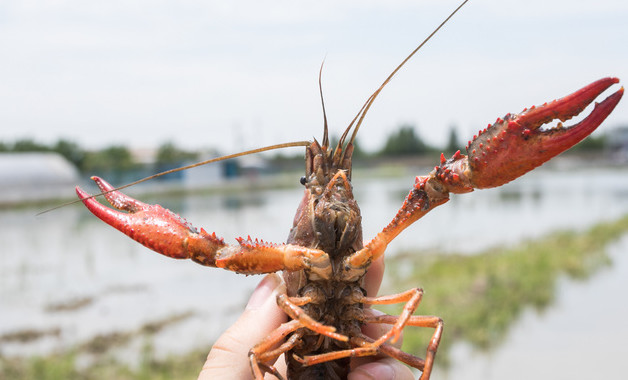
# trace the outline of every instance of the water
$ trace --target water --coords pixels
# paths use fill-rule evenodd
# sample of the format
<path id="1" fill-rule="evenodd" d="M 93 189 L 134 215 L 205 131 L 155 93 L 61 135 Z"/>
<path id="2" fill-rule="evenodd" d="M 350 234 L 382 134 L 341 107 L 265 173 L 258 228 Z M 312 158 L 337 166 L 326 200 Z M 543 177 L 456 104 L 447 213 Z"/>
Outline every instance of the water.
<path id="1" fill-rule="evenodd" d="M 0 337 L 18 331 L 38 331 L 44 335 L 28 341 L 4 340 L 0 343 L 1 355 L 34 355 L 69 348 L 103 334 L 134 331 L 146 323 L 193 311 L 194 315 L 159 332 L 152 341 L 158 354 L 183 353 L 198 346 L 208 348 L 214 340 L 239 314 L 260 277 L 238 275 L 221 270 L 206 268 L 188 261 L 177 261 L 157 255 L 106 226 L 81 207 L 66 207 L 36 218 L 37 209 L 2 210 L 0 217 Z M 623 290 L 628 288 L 628 261 L 624 254 L 628 248 L 628 238 L 612 246 L 613 266 L 600 272 L 585 282 L 561 281 L 556 304 L 542 315 L 530 311 L 513 326 L 506 341 L 489 354 L 475 352 L 461 344 L 452 351 L 452 367 L 434 378 L 498 379 L 535 376 L 549 379 L 578 378 L 602 368 L 608 376 L 626 371 L 628 366 L 619 356 L 628 335 L 628 308 L 623 300 Z M 624 169 L 539 170 L 501 188 L 457 196 L 400 235 L 387 249 L 390 260 L 399 251 L 435 248 L 472 254 L 483 248 L 540 236 L 557 229 L 582 229 L 601 221 L 614 219 L 628 212 L 628 170 Z M 206 197 L 164 198 L 159 203 L 182 213 L 194 225 L 216 232 L 232 243 L 236 236 L 249 236 L 275 242 L 285 241 L 303 190 L 296 188 Z M 355 194 L 362 208 L 365 239 L 373 236 L 392 218 L 414 180 L 410 176 L 397 179 L 355 179 Z M 143 341 L 133 340 L 118 352 L 118 356 L 131 361 Z"/>

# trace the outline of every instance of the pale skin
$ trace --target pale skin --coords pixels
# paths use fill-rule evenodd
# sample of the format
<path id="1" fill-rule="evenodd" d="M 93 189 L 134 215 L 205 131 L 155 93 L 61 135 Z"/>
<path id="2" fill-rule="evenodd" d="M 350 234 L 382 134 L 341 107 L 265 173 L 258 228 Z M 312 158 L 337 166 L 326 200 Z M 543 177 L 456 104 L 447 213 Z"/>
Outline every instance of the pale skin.
<path id="1" fill-rule="evenodd" d="M 221 335 L 213 346 L 199 375 L 198 380 L 222 379 L 251 380 L 252 375 L 248 358 L 248 353 L 251 348 L 287 320 L 287 316 L 279 308 L 276 302 L 277 292 L 284 285 L 279 274 L 270 274 L 263 279 L 253 293 L 243 313 L 238 320 Z M 348 380 L 413 380 L 415 377 L 409 368 L 393 358 L 379 356 L 353 359 L 352 370 L 348 376 Z M 384 270 L 384 262 L 382 256 L 371 265 L 365 279 L 365 287 L 369 296 L 376 295 L 381 283 Z M 386 331 L 387 325 L 366 325 L 363 332 L 375 339 Z M 274 365 L 285 377 L 286 369 L 285 362 L 282 355 Z M 272 375 L 268 375 L 264 378 L 275 379 Z M 400 340 L 395 346 L 400 345 Z"/>

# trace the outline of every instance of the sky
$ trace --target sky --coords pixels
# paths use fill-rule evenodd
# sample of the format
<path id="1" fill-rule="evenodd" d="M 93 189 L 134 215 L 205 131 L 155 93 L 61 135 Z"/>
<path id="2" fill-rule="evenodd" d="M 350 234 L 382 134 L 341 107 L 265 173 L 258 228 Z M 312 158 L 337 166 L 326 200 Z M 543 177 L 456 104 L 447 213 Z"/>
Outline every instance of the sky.
<path id="1" fill-rule="evenodd" d="M 241 1 L 69 0 L 47 1 L 3 0 L 0 4 L 0 141 L 10 142 L 23 137 L 50 144 L 63 137 L 93 149 L 115 144 L 147 149 L 169 141 L 188 149 L 219 148 L 224 154 L 289 141 L 322 138 L 322 117 L 318 89 L 318 70 L 324 59 L 323 86 L 331 134 L 340 134 L 364 102 L 401 60 L 458 5 L 458 0 L 324 0 L 308 2 L 245 0 Z M 365 150 L 375 150 L 401 123 L 414 125 L 418 134 L 430 144 L 444 144 L 453 125 L 464 141 L 499 116 L 560 97 L 606 75 L 628 79 L 628 2 L 621 0 L 572 1 L 556 0 L 471 0 L 400 72 L 380 96 L 360 129 L 359 142 Z M 605 129 L 628 124 L 628 99 L 623 100 L 604 125 Z"/>

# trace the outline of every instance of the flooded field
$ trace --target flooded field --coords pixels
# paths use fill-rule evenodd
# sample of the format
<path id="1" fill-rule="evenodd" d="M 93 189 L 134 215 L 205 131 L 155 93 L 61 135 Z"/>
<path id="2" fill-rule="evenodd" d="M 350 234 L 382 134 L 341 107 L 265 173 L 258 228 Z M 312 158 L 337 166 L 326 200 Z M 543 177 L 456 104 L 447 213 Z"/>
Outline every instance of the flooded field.
<path id="1" fill-rule="evenodd" d="M 7 357 L 42 355 L 80 347 L 91 350 L 97 336 L 105 344 L 107 339 L 118 339 L 112 354 L 116 359 L 134 365 L 148 343 L 158 356 L 181 354 L 199 348 L 208 350 L 214 340 L 240 313 L 261 276 L 246 277 L 184 261 L 177 261 L 155 254 L 105 225 L 79 206 L 71 206 L 35 218 L 40 209 L 0 210 L 0 355 Z M 622 357 L 624 343 L 628 338 L 628 306 L 622 294 L 628 287 L 628 237 L 608 245 L 609 264 L 582 280 L 559 278 L 553 304 L 540 313 L 531 308 L 512 324 L 502 342 L 489 350 L 478 350 L 465 343 L 453 344 L 447 368 L 439 368 L 435 379 L 512 379 L 534 377 L 548 379 L 597 377 L 614 378 L 628 369 Z M 403 233 L 388 248 L 388 260 L 395 260 L 395 254 L 413 252 L 456 252 L 471 256 L 485 249 L 541 237 L 558 230 L 584 230 L 597 223 L 616 219 L 628 213 L 628 169 L 588 169 L 584 170 L 544 170 L 532 173 L 502 188 L 457 196 Z M 303 189 L 290 189 L 142 200 L 159 203 L 180 213 L 196 226 L 215 231 L 229 242 L 242 235 L 277 242 L 285 241 Z M 373 237 L 392 218 L 413 181 L 413 177 L 421 170 L 402 178 L 366 179 L 355 174 L 355 195 L 362 208 L 365 238 Z M 417 283 L 429 297 L 430 283 Z M 139 332 L 152 328 L 150 339 Z"/>

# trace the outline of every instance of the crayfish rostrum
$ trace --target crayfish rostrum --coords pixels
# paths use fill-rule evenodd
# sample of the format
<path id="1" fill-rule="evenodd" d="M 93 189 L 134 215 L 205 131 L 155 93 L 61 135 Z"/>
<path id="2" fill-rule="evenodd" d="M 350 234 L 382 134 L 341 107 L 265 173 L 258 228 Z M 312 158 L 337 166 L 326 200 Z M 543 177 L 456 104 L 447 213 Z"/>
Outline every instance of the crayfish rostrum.
<path id="1" fill-rule="evenodd" d="M 391 75 L 369 99 L 335 146 L 330 146 L 326 122 L 323 140 L 310 142 L 305 154 L 305 175 L 302 180 L 305 190 L 286 243 L 276 244 L 250 239 L 238 239 L 236 244 L 227 244 L 214 233 L 198 230 L 181 217 L 158 205 L 149 205 L 124 195 L 100 178 L 93 177 L 110 204 L 124 213 L 105 207 L 77 187 L 78 196 L 94 215 L 152 250 L 173 258 L 190 259 L 200 264 L 246 274 L 260 274 L 282 271 L 286 286 L 276 303 L 291 318 L 249 352 L 253 376 L 260 380 L 267 371 L 279 376 L 272 364 L 280 355 L 285 354 L 289 379 L 345 379 L 349 370 L 349 358 L 359 356 L 388 355 L 422 371 L 421 379 L 429 379 L 435 356 L 443 331 L 443 321 L 437 316 L 413 316 L 423 296 L 423 290 L 418 287 L 392 296 L 367 296 L 363 284 L 365 274 L 372 262 L 383 255 L 388 244 L 401 232 L 434 208 L 447 202 L 451 193 L 464 193 L 483 188 L 497 187 L 515 179 L 573 146 L 594 131 L 612 111 L 623 95 L 623 87 L 595 106 L 590 115 L 575 125 L 567 127 L 561 123 L 580 113 L 603 92 L 618 82 L 617 78 L 600 79 L 561 99 L 525 110 L 518 114 L 508 114 L 474 136 L 463 155 L 459 150 L 448 160 L 442 155 L 439 163 L 429 175 L 416 177 L 415 183 L 392 221 L 371 240 L 363 244 L 360 210 L 353 196 L 351 181 L 352 155 L 356 133 L 364 115 Z M 435 329 L 423 359 L 405 352 L 390 344 L 397 340 L 406 325 Z M 373 314 L 369 305 L 403 303 L 403 310 L 400 316 Z M 367 323 L 390 324 L 391 330 L 374 340 L 362 333 L 362 326 Z M 560 120 L 557 126 L 548 129 L 544 125 L 555 120 Z"/>

